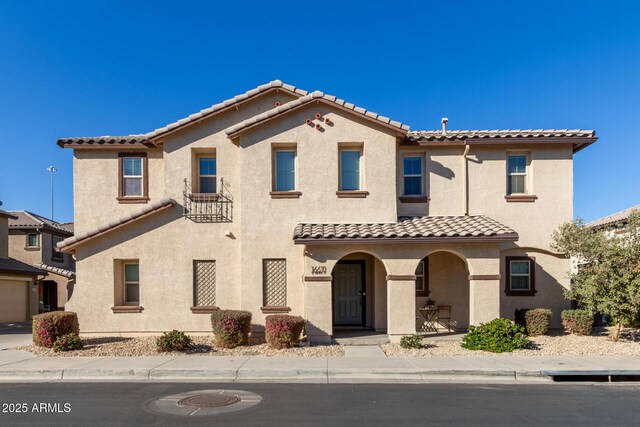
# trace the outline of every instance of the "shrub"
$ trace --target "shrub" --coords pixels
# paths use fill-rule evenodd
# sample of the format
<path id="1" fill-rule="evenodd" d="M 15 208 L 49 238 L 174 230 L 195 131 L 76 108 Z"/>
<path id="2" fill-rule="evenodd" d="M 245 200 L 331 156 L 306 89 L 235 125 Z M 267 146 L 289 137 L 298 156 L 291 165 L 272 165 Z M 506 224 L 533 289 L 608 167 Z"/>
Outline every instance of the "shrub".
<path id="1" fill-rule="evenodd" d="M 218 347 L 227 348 L 233 348 L 239 345 L 244 345 L 248 344 L 248 336 L 250 329 L 252 315 L 249 311 L 226 310 L 221 310 L 214 312 L 211 316 L 212 326 L 215 339 L 215 343 Z"/>
<path id="2" fill-rule="evenodd" d="M 470 326 L 468 332 L 462 339 L 462 347 L 471 350 L 482 350 L 497 353 L 510 352 L 516 349 L 523 349 L 527 348 L 529 341 L 524 331 L 524 328 L 507 319 L 497 318 L 486 324 L 483 323 L 478 326 Z"/>
<path id="3" fill-rule="evenodd" d="M 410 335 L 402 336 L 400 342 L 400 347 L 407 349 L 419 349 L 424 348 L 423 339 L 422 335 L 417 334 L 413 334 L 415 335 Z"/>
<path id="4" fill-rule="evenodd" d="M 78 334 L 74 333 L 71 333 L 59 336 L 53 344 L 53 348 L 55 352 L 76 350 L 83 348 L 82 342 Z"/>
<path id="5" fill-rule="evenodd" d="M 526 333 L 530 336 L 544 335 L 548 333 L 551 320 L 552 316 L 552 312 L 550 309 L 540 308 L 536 308 L 527 311 L 525 315 L 526 323 Z"/>
<path id="6" fill-rule="evenodd" d="M 593 315 L 590 311 L 578 309 L 579 310 L 565 310 L 561 312 L 562 323 L 565 330 L 571 334 L 582 335 L 587 335 L 591 333 L 593 322 Z"/>
<path id="7" fill-rule="evenodd" d="M 266 317 L 265 330 L 265 336 L 267 344 L 271 347 L 277 349 L 290 348 L 299 344 L 300 336 L 305 324 L 304 318 L 298 316 L 282 315 L 271 315 Z"/>
<path id="8" fill-rule="evenodd" d="M 79 335 L 79 326 L 77 314 L 73 312 L 55 311 L 34 316 L 32 324 L 33 336 L 33 341 L 36 346 L 51 348 L 58 338 L 63 335 L 72 334 Z"/>
<path id="9" fill-rule="evenodd" d="M 177 330 L 173 330 L 170 332 L 166 332 L 161 336 L 157 338 L 156 343 L 158 352 L 184 351 L 192 347 L 193 343 L 192 339 L 189 336 L 182 332 Z"/>

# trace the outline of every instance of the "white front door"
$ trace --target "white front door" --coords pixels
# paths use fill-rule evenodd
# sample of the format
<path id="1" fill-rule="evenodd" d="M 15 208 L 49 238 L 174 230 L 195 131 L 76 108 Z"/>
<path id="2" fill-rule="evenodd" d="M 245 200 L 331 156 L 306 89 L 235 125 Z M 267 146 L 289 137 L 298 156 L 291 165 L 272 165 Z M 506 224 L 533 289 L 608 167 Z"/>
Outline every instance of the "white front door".
<path id="1" fill-rule="evenodd" d="M 363 283 L 363 263 L 337 263 L 334 269 L 333 276 L 333 324 L 337 326 L 363 326 L 363 302 L 364 296 L 363 292 L 364 288 Z"/>

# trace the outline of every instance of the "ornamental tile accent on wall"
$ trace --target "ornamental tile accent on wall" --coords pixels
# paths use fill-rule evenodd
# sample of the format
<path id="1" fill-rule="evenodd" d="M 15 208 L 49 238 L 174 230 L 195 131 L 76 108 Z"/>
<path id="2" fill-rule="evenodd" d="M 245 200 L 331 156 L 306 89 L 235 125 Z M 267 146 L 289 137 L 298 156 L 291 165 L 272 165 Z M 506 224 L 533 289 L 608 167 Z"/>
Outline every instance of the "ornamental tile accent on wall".
<path id="1" fill-rule="evenodd" d="M 286 288 L 286 259 L 263 259 L 263 300 L 264 306 L 277 307 L 283 307 L 287 305 Z"/>

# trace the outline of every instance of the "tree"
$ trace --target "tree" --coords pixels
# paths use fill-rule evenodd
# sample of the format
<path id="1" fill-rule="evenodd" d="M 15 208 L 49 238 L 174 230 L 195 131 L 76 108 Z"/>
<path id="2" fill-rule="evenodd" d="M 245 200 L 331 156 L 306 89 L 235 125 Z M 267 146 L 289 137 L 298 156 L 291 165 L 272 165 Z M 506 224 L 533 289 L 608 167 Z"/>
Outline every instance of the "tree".
<path id="1" fill-rule="evenodd" d="M 637 318 L 640 313 L 640 213 L 635 212 L 629 217 L 627 225 L 622 233 L 613 233 L 607 230 L 596 230 L 585 227 L 581 220 L 565 223 L 553 233 L 554 248 L 578 260 L 579 270 L 570 274 L 572 281 L 571 287 L 564 292 L 567 298 L 576 300 L 587 309 L 593 312 L 607 313 L 615 319 L 615 326 L 611 333 L 611 337 L 614 341 L 618 340 L 623 322 L 629 322 Z"/>

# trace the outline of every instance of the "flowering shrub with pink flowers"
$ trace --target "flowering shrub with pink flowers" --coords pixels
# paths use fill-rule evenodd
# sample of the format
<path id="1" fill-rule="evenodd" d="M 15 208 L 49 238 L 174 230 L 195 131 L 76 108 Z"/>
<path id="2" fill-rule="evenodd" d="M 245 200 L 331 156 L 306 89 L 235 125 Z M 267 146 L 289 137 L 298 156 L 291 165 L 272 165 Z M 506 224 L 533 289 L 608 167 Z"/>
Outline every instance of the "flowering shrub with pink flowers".
<path id="1" fill-rule="evenodd" d="M 250 329 L 252 315 L 249 311 L 227 310 L 220 310 L 212 313 L 211 318 L 212 325 L 216 346 L 224 348 L 233 348 L 239 345 L 244 345 L 248 344 L 248 336 Z"/>
<path id="2" fill-rule="evenodd" d="M 77 314 L 73 312 L 59 311 L 55 311 L 34 316 L 32 324 L 33 337 L 33 341 L 36 346 L 51 348 L 58 338 L 64 335 L 71 334 L 79 335 L 79 326 Z"/>
<path id="3" fill-rule="evenodd" d="M 282 315 L 271 315 L 266 317 L 265 334 L 266 341 L 269 346 L 276 349 L 290 348 L 298 345 L 300 340 L 300 336 L 303 330 L 305 323 L 304 319 L 300 316 Z"/>

